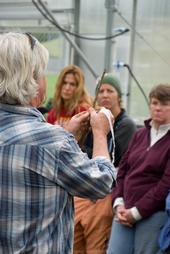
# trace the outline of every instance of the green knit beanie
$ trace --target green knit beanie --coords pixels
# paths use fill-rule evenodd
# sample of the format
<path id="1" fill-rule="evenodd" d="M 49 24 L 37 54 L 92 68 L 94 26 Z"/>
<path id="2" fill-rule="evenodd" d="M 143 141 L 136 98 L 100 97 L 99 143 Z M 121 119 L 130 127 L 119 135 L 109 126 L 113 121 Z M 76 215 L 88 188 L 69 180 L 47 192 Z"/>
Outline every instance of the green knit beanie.
<path id="1" fill-rule="evenodd" d="M 121 85 L 120 82 L 117 77 L 113 76 L 114 75 L 110 73 L 106 73 L 101 81 L 99 80 L 97 84 L 95 92 L 97 96 L 97 94 L 99 89 L 102 84 L 109 84 L 116 89 L 117 92 L 120 98 L 121 98 L 122 93 L 121 89 Z"/>

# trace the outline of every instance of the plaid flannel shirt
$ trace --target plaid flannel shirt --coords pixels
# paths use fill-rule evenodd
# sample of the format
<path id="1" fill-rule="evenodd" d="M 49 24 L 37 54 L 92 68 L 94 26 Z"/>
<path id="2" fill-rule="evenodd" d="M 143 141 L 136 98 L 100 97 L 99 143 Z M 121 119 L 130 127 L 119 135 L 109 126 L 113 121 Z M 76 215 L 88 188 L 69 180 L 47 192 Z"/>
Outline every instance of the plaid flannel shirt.
<path id="1" fill-rule="evenodd" d="M 47 123 L 40 112 L 33 108 L 0 104 L 0 117 L 1 121 L 0 128 L 0 254 L 17 254 L 21 253 L 42 254 L 72 254 L 73 230 L 73 195 L 93 199 L 102 198 L 111 191 L 113 180 L 112 164 L 103 157 L 99 157 L 89 160 L 86 154 L 81 151 L 73 136 L 62 128 Z"/>

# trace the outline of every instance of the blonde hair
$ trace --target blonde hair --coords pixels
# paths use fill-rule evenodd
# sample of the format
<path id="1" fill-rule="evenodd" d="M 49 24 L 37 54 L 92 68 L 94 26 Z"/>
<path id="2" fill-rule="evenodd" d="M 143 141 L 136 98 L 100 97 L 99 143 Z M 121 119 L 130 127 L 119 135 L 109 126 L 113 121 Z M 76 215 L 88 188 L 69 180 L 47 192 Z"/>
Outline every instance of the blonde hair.
<path id="1" fill-rule="evenodd" d="M 0 102 L 10 104 L 29 105 L 32 98 L 36 97 L 38 90 L 39 85 L 38 85 L 37 81 L 44 76 L 44 74 L 48 61 L 48 52 L 46 48 L 36 40 L 33 48 L 31 48 L 31 44 L 30 37 L 26 34 L 10 32 L 8 33 L 0 34 Z"/>
<path id="2" fill-rule="evenodd" d="M 59 114 L 63 105 L 65 105 L 65 106 L 68 111 L 71 112 L 75 110 L 80 104 L 83 105 L 88 105 L 88 106 L 92 105 L 92 101 L 84 85 L 84 75 L 82 71 L 78 66 L 74 65 L 70 65 L 66 67 L 60 72 L 56 85 L 56 87 L 55 94 L 53 100 L 53 106 L 57 113 L 58 114 Z M 61 97 L 61 93 L 62 87 L 64 83 L 64 79 L 67 74 L 73 74 L 75 78 L 77 87 L 76 88 L 75 92 L 72 98 L 65 104 L 64 103 L 63 99 Z"/>

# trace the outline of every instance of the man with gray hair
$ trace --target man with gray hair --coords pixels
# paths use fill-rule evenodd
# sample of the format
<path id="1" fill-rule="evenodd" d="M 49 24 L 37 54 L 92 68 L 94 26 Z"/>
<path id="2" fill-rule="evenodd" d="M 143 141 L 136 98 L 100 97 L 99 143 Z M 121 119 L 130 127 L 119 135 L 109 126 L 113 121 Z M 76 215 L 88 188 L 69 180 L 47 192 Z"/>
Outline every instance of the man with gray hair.
<path id="1" fill-rule="evenodd" d="M 83 112 L 73 117 L 70 121 L 68 128 L 69 132 L 59 126 L 48 124 L 45 120 L 43 116 L 36 108 L 40 106 L 44 100 L 46 88 L 45 71 L 48 60 L 48 51 L 33 37 L 29 34 L 15 33 L 5 33 L 0 35 L 0 117 L 1 121 L 0 130 L 1 134 L 0 143 L 0 199 L 1 203 L 0 214 L 0 253 L 9 254 L 23 253 L 40 254 L 71 254 L 72 250 L 74 217 L 73 204 L 73 196 L 77 196 L 94 200 L 105 197 L 111 190 L 114 182 L 113 173 L 113 167 L 110 161 L 106 137 L 109 130 L 109 125 L 106 116 L 102 113 L 97 113 L 92 109 L 88 112 Z M 93 153 L 93 158 L 89 159 L 87 155 L 81 151 L 74 137 L 70 132 L 74 134 L 89 120 L 89 116 L 94 138 Z"/>

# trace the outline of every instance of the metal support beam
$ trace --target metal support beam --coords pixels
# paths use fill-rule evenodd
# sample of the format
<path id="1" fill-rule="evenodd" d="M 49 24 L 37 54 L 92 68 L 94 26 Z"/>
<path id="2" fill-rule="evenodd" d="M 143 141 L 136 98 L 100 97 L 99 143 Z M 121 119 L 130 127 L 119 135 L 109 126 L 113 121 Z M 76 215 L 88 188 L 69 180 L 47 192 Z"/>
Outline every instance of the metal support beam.
<path id="1" fill-rule="evenodd" d="M 74 0 L 74 32 L 78 34 L 79 34 L 80 28 L 79 30 L 80 20 L 80 0 Z M 79 57 L 76 51 L 74 49 L 74 56 L 73 54 L 74 62 L 77 65 L 79 65 Z M 79 48 L 80 46 L 80 40 L 79 38 L 75 38 L 75 42 L 78 46 Z"/>
<path id="2" fill-rule="evenodd" d="M 130 46 L 129 63 L 129 65 L 131 69 L 132 73 L 133 71 L 134 56 L 135 48 L 135 43 L 136 27 L 136 22 L 137 6 L 137 0 L 133 0 L 133 4 L 132 19 L 132 27 L 131 31 Z M 127 110 L 129 114 L 130 112 L 130 107 L 131 91 L 131 86 L 132 78 L 129 72 L 128 73 L 128 77 L 127 92 L 128 96 L 127 101 Z"/>
<path id="3" fill-rule="evenodd" d="M 115 4 L 115 0 L 105 0 L 105 8 L 107 9 L 107 13 L 106 30 L 106 37 L 111 36 L 113 33 L 113 19 Z M 110 40 L 106 40 L 105 47 L 105 59 L 104 68 L 108 71 L 112 70 L 111 69 L 112 53 L 112 43 L 113 45 L 112 39 L 108 39 Z"/>
<path id="4" fill-rule="evenodd" d="M 88 61 L 88 60 L 84 54 L 81 50 L 69 35 L 65 32 L 60 30 L 60 31 L 66 39 L 70 44 L 76 51 L 81 58 L 84 63 L 85 63 L 87 67 L 90 71 L 94 77 L 95 79 L 99 76 L 98 75 Z M 59 25 L 55 18 L 54 17 L 51 12 L 44 3 L 43 4 L 41 0 L 41 3 L 48 14 L 53 21 L 58 25 Z"/>

